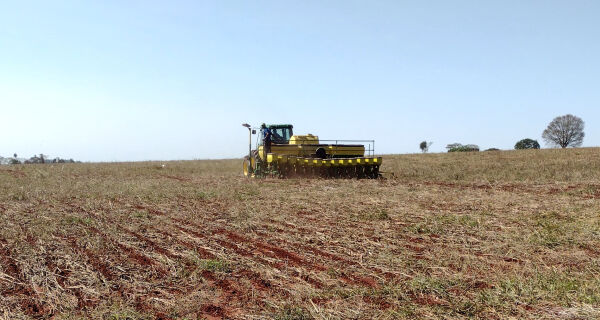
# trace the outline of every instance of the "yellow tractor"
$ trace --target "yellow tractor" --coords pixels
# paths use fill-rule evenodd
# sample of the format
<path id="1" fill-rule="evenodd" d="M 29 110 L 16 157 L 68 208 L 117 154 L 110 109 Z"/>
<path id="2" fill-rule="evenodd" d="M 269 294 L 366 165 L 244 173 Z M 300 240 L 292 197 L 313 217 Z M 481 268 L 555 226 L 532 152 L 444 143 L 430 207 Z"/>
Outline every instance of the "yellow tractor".
<path id="1" fill-rule="evenodd" d="M 256 141 L 256 148 L 252 150 L 252 135 L 257 133 L 257 128 L 253 128 L 248 124 L 243 124 L 249 131 L 249 152 L 243 162 L 243 172 L 246 177 L 264 177 L 268 176 L 285 178 L 290 177 L 354 178 L 366 178 L 375 179 L 380 177 L 379 169 L 383 158 L 374 156 L 374 140 L 319 140 L 318 136 L 310 134 L 304 135 L 294 135 L 292 124 L 278 124 L 264 125 L 271 131 L 271 145 L 265 145 L 265 137 L 263 137 L 263 130 L 259 130 Z"/>

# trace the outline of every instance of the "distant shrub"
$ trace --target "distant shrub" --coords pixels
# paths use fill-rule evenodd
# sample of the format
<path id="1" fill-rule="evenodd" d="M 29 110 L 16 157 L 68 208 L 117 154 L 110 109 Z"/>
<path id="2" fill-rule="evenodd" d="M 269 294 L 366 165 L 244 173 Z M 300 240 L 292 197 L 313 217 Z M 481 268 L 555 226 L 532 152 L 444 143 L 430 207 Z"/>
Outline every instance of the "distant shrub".
<path id="1" fill-rule="evenodd" d="M 527 138 L 521 140 L 516 143 L 514 149 L 518 150 L 531 149 L 540 149 L 540 145 L 538 142 L 538 141 L 531 139 Z"/>
<path id="2" fill-rule="evenodd" d="M 56 158 L 52 160 L 52 163 L 74 163 L 76 162 L 72 159 L 68 159 Z"/>
<path id="3" fill-rule="evenodd" d="M 450 150 L 462 147 L 463 145 L 460 143 L 451 143 L 453 144 L 448 144 L 446 147 L 446 148 L 450 153 Z"/>
<path id="4" fill-rule="evenodd" d="M 72 159 L 65 159 L 57 157 L 51 160 L 48 156 L 41 154 L 39 156 L 35 155 L 27 160 L 24 161 L 24 164 L 29 164 L 50 163 L 74 163 L 79 162 L 81 161 L 76 161 Z"/>
<path id="5" fill-rule="evenodd" d="M 467 145 L 463 145 L 456 143 L 447 146 L 448 150 L 448 152 L 475 152 L 480 151 L 480 150 L 479 146 L 472 144 Z"/>
<path id="6" fill-rule="evenodd" d="M 429 148 L 433 142 L 422 141 L 419 145 L 419 147 L 423 153 L 427 153 Z"/>
<path id="7" fill-rule="evenodd" d="M 496 148 L 490 148 L 488 149 L 484 150 L 486 151 L 500 151 L 500 149 Z"/>
<path id="8" fill-rule="evenodd" d="M 29 159 L 25 161 L 25 164 L 33 164 L 44 163 L 44 158 L 42 154 L 40 154 L 40 156 L 35 155 Z"/>

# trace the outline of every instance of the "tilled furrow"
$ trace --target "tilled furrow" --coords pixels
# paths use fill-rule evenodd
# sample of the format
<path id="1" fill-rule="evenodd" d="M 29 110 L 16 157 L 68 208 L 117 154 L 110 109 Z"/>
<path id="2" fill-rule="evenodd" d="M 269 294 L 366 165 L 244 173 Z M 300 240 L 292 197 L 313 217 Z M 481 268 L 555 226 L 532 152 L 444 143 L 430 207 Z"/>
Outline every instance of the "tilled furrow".
<path id="1" fill-rule="evenodd" d="M 293 248 L 312 252 L 315 256 L 319 256 L 323 259 L 322 263 L 325 265 L 335 264 L 346 267 L 348 266 L 352 266 L 366 270 L 372 271 L 388 280 L 393 280 L 398 279 L 402 276 L 390 272 L 384 271 L 381 268 L 364 266 L 355 261 L 346 258 L 324 250 L 311 246 L 299 243 L 289 241 L 280 237 L 275 237 L 263 232 L 258 231 L 254 232 L 265 239 L 269 239 L 269 243 L 280 243 Z M 371 283 L 376 280 L 372 279 Z"/>
<path id="2" fill-rule="evenodd" d="M 96 228 L 92 226 L 88 226 L 88 229 L 93 232 L 100 236 L 105 242 L 117 247 L 124 253 L 133 261 L 143 266 L 147 267 L 151 267 L 162 276 L 166 276 L 168 273 L 166 269 L 162 265 L 162 264 L 147 256 L 143 254 L 138 252 L 134 247 L 131 247 L 109 237 L 104 233 Z"/>
<path id="3" fill-rule="evenodd" d="M 240 246 L 241 243 L 236 243 L 215 237 L 212 237 L 211 240 L 214 241 L 222 247 L 230 250 L 237 254 L 237 255 L 251 259 L 261 264 L 284 272 L 294 277 L 299 278 L 316 288 L 322 288 L 325 286 L 322 282 L 307 275 L 302 275 L 297 271 L 287 267 L 285 262 L 272 262 L 261 257 L 255 253 Z M 193 236 L 204 238 L 206 237 L 192 230 L 178 226 L 177 228 Z M 256 249 L 270 257 L 275 258 L 280 257 L 268 250 L 262 250 L 255 248 Z M 195 227 L 200 228 L 200 226 L 189 222 L 186 223 Z M 216 229 L 214 233 L 219 233 Z"/>
<path id="4" fill-rule="evenodd" d="M 292 251 L 289 251 L 279 246 L 270 244 L 259 240 L 240 235 L 230 230 L 220 227 L 210 229 L 208 225 L 199 225 L 195 223 L 179 219 L 172 218 L 175 222 L 188 224 L 200 229 L 209 229 L 213 233 L 225 235 L 227 238 L 238 243 L 246 245 L 270 257 L 275 258 L 298 267 L 303 268 L 307 270 L 323 272 L 329 269 L 323 265 L 314 263 Z M 361 285 L 373 288 L 378 287 L 377 281 L 371 277 L 358 275 L 348 272 L 346 272 L 337 277 L 342 281 L 348 284 L 355 285 Z M 323 283 L 306 275 L 305 275 L 301 278 L 306 278 L 312 285 L 318 288 L 323 288 Z M 269 235 L 265 235 L 263 239 L 269 239 Z"/>
<path id="5" fill-rule="evenodd" d="M 53 313 L 52 308 L 45 302 L 41 300 L 38 294 L 24 276 L 19 265 L 16 262 L 13 256 L 13 251 L 9 246 L 5 238 L 0 238 L 0 264 L 5 273 L 12 278 L 10 283 L 14 286 L 1 290 L 0 295 L 4 297 L 13 296 L 17 297 L 18 301 L 18 306 L 13 307 L 18 308 L 25 314 L 32 317 L 50 317 Z"/>

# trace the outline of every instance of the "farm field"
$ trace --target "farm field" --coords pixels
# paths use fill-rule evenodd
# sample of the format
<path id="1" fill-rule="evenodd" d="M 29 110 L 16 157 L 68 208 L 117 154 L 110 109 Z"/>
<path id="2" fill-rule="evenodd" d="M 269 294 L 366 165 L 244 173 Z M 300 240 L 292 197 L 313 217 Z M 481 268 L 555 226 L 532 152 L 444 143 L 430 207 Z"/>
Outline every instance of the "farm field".
<path id="1" fill-rule="evenodd" d="M 251 181 L 241 176 L 241 160 L 218 160 L 93 164 L 0 166 L 0 319 L 271 319 L 522 319 L 600 319 L 600 148 L 579 149 L 400 155 L 384 156 L 385 180 L 264 179 Z"/>

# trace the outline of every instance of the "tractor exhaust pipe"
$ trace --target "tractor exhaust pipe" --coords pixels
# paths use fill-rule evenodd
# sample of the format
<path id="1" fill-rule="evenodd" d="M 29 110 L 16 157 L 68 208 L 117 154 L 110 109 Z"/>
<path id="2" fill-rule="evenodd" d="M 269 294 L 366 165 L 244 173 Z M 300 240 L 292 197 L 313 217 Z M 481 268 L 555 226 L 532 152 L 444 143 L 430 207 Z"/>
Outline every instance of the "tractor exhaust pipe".
<path id="1" fill-rule="evenodd" d="M 250 125 L 246 123 L 245 123 L 241 125 L 249 130 L 249 152 L 248 156 L 251 157 L 251 150 L 252 134 L 253 133 Z"/>

